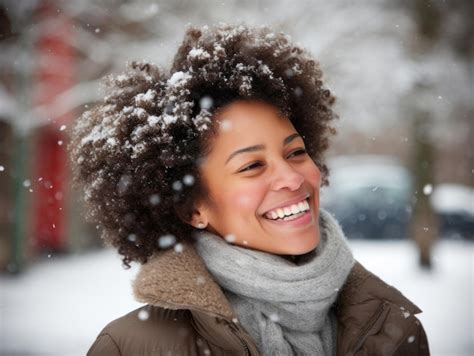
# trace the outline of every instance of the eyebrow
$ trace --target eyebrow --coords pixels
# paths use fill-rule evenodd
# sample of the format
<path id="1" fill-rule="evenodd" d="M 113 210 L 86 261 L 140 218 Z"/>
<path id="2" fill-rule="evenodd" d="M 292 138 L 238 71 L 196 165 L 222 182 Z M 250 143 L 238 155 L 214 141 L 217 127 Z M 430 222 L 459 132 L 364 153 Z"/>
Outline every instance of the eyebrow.
<path id="1" fill-rule="evenodd" d="M 266 147 L 263 145 L 253 145 L 255 146 L 251 146 L 234 151 L 227 159 L 225 163 L 227 165 L 228 161 L 238 154 L 249 152 L 253 152 L 255 151 L 264 149 Z M 286 137 L 283 141 L 283 145 L 287 145 L 288 144 L 298 137 L 301 138 L 300 134 L 296 133 L 294 133 Z"/>

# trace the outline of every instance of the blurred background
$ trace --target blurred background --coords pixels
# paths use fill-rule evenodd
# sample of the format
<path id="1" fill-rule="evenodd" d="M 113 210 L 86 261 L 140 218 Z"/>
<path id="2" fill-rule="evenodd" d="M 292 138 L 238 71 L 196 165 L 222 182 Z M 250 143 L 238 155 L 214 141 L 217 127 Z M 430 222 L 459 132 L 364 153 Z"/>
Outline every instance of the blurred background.
<path id="1" fill-rule="evenodd" d="M 126 61 L 144 59 L 168 67 L 188 23 L 197 26 L 219 22 L 269 25 L 290 35 L 294 41 L 309 49 L 319 59 L 327 84 L 337 97 L 338 131 L 329 153 L 330 185 L 322 190 L 322 206 L 331 211 L 341 223 L 357 259 L 366 267 L 397 288 L 424 311 L 419 317 L 425 326 L 433 356 L 474 355 L 473 306 L 474 203 L 473 86 L 474 1 L 468 0 L 435 1 L 423 0 L 334 1 L 232 0 L 219 1 L 163 0 L 159 1 L 81 0 L 73 1 L 49 0 L 0 0 L 0 355 L 84 355 L 103 325 L 140 305 L 132 297 L 130 283 L 139 266 L 125 270 L 116 251 L 104 247 L 97 227 L 83 221 L 82 193 L 70 188 L 70 167 L 66 149 L 73 120 L 103 96 L 99 78 L 109 73 L 124 70 Z"/>

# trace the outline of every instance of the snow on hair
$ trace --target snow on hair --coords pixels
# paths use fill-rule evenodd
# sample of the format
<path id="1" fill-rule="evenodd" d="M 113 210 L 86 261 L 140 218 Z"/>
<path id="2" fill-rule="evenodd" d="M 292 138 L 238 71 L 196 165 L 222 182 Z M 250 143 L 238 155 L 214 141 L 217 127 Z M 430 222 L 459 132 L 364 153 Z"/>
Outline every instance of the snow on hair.
<path id="1" fill-rule="evenodd" d="M 214 26 L 188 27 L 175 56 L 169 72 L 154 64 L 142 61 L 131 62 L 126 72 L 105 77 L 107 94 L 102 102 L 80 116 L 75 123 L 68 149 L 72 163 L 74 185 L 83 189 L 87 208 L 87 219 L 102 227 L 102 237 L 107 243 L 117 247 L 127 268 L 132 261 L 143 263 L 156 251 L 174 244 L 163 244 L 163 239 L 176 242 L 190 237 L 194 228 L 185 222 L 190 220 L 195 201 L 211 198 L 199 174 L 199 161 L 209 153 L 212 137 L 216 132 L 212 118 L 218 109 L 235 100 L 262 100 L 275 106 L 281 114 L 289 118 L 304 140 L 309 154 L 322 171 L 323 184 L 327 184 L 328 171 L 322 156 L 329 145 L 329 136 L 336 132 L 331 122 L 338 116 L 332 110 L 334 96 L 324 87 L 318 62 L 303 48 L 292 43 L 289 36 L 265 26 L 255 28 L 220 23 Z"/>

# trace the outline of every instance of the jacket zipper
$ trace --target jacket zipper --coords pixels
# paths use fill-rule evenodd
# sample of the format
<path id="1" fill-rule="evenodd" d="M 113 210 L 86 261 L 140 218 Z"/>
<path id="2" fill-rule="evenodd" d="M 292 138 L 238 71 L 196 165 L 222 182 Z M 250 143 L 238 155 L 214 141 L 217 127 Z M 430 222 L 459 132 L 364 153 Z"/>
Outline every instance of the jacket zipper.
<path id="1" fill-rule="evenodd" d="M 237 326 L 233 325 L 233 323 L 228 323 L 230 322 L 226 321 L 226 324 L 232 331 L 237 337 L 244 348 L 245 350 L 245 355 L 248 356 L 250 355 L 250 352 L 247 343 L 240 337 L 239 332 Z"/>
<path id="2" fill-rule="evenodd" d="M 208 314 L 210 314 L 221 319 L 225 321 L 226 324 L 237 337 L 242 345 L 245 349 L 245 355 L 247 356 L 251 356 L 247 343 L 241 338 L 239 334 L 238 329 L 234 324 L 235 323 L 227 321 L 225 316 L 219 314 L 213 313 L 208 312 L 210 311 L 200 309 L 195 307 L 195 306 L 180 304 L 177 305 L 173 303 L 167 303 L 163 305 L 166 308 L 175 307 L 171 309 L 182 309 L 195 310 L 199 312 L 204 312 Z"/>
<path id="3" fill-rule="evenodd" d="M 245 355 L 247 356 L 251 355 L 250 354 L 247 344 L 239 337 L 240 342 L 241 342 L 245 349 Z"/>
<path id="4" fill-rule="evenodd" d="M 383 302 L 377 309 L 368 325 L 364 329 L 355 347 L 353 352 L 356 353 L 362 346 L 367 338 L 369 333 L 372 329 L 378 322 L 379 320 L 387 314 L 389 307 L 389 305 L 385 302 Z"/>

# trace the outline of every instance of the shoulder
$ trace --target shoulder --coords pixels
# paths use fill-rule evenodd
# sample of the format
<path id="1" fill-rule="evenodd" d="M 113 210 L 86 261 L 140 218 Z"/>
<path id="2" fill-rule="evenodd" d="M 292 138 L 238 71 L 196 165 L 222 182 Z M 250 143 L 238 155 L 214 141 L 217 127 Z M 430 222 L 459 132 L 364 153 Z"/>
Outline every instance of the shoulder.
<path id="1" fill-rule="evenodd" d="M 336 306 L 339 329 L 338 342 L 348 355 L 371 354 L 414 355 L 429 355 L 427 338 L 422 325 L 416 314 L 421 313 L 421 309 L 408 299 L 396 288 L 386 283 L 377 276 L 363 267 L 360 263 L 356 262 L 344 285 L 339 294 Z"/>
<path id="2" fill-rule="evenodd" d="M 343 306 L 347 306 L 361 304 L 365 302 L 385 300 L 386 301 L 399 304 L 404 307 L 410 310 L 415 314 L 421 313 L 421 309 L 416 306 L 413 302 L 406 297 L 396 288 L 388 284 L 372 272 L 368 270 L 360 263 L 356 261 L 351 271 L 348 276 L 346 281 L 338 296 L 338 303 Z"/>
<path id="3" fill-rule="evenodd" d="M 190 345 L 194 345 L 196 335 L 194 329 L 191 324 L 191 318 L 189 310 L 175 310 L 145 305 L 130 312 L 108 323 L 101 331 L 87 353 L 88 356 L 149 355 L 174 350 L 182 350 L 185 355 L 185 348 Z"/>

